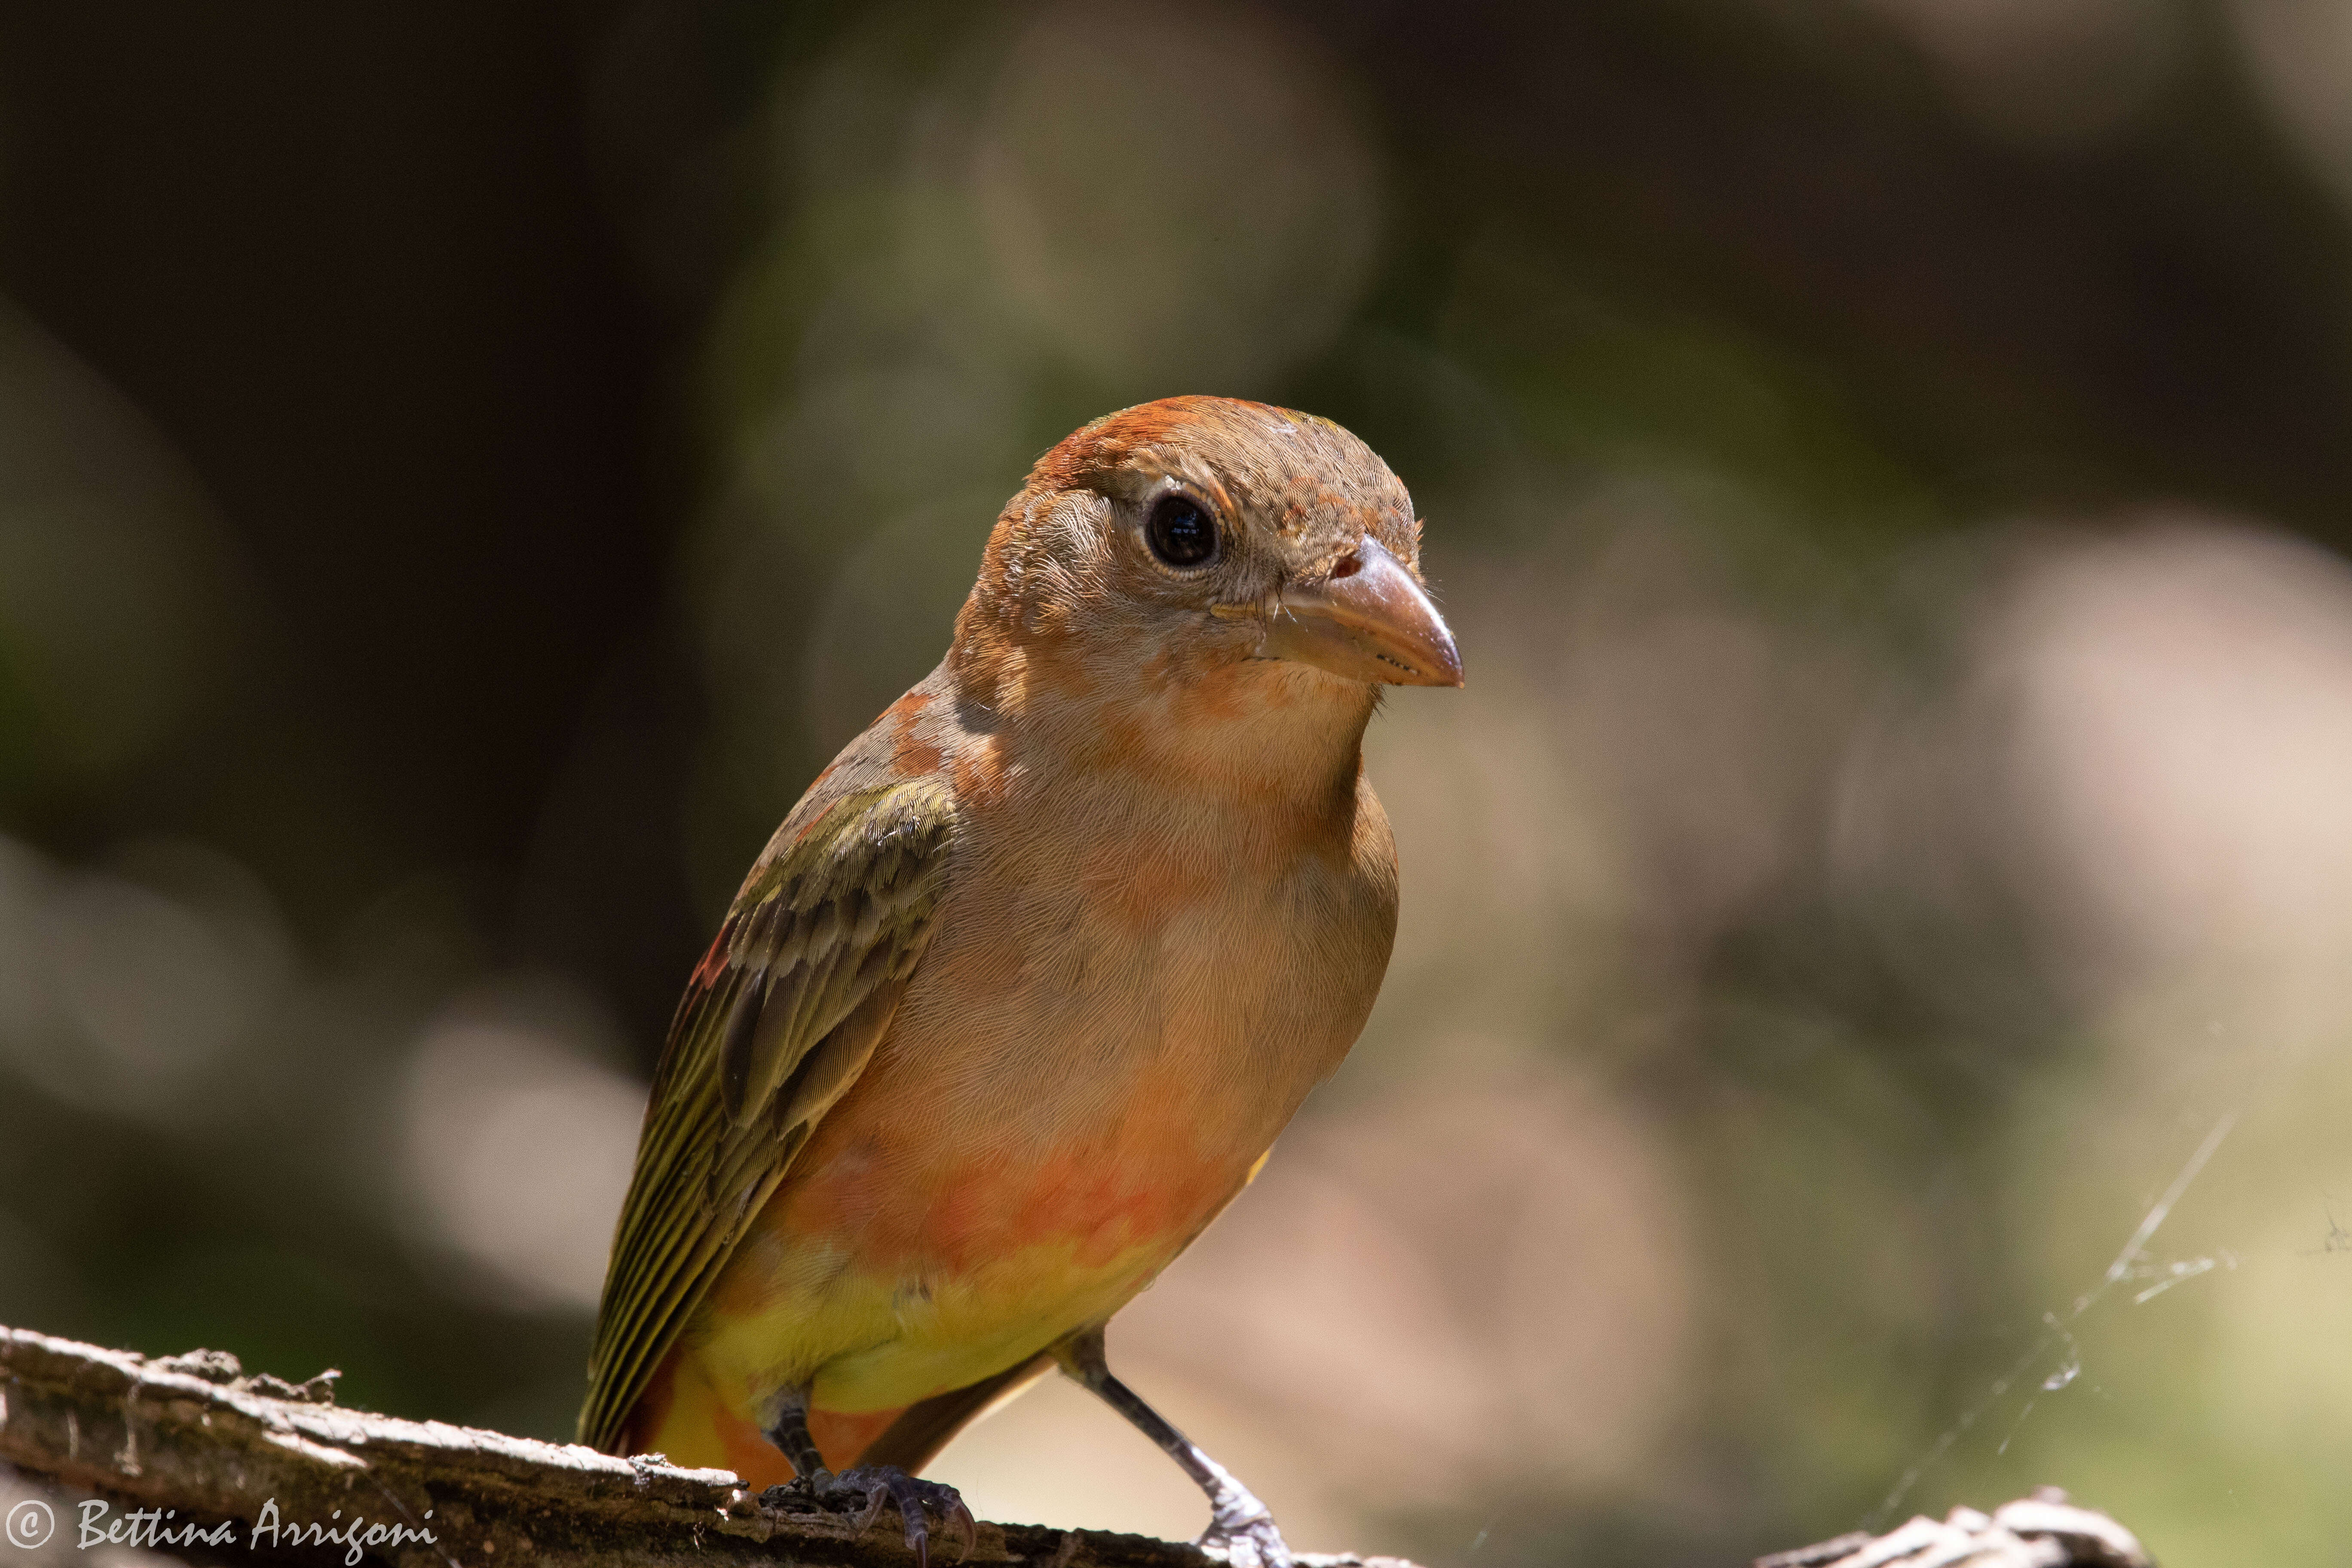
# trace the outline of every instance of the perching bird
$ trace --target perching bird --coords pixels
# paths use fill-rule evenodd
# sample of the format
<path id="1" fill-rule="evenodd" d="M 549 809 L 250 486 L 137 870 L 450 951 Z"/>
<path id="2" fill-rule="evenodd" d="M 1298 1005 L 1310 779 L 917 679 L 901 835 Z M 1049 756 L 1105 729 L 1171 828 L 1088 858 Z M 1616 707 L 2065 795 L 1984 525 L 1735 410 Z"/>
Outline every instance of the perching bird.
<path id="1" fill-rule="evenodd" d="M 997 521 L 945 659 L 821 773 L 754 865 L 677 1013 L 658 1069 L 601 1304 L 580 1436 L 599 1448 L 733 1469 L 751 1487 L 797 1479 L 777 1503 L 894 1502 L 926 1563 L 926 1505 L 972 1528 L 951 1489 L 909 1479 L 966 1422 L 1057 1363 L 1164 1447 L 1211 1498 L 1203 1546 L 1242 1566 L 1291 1560 L 1265 1507 L 1108 1373 L 1103 1327 L 1239 1194 L 1309 1090 L 1339 1065 L 1371 1008 L 1392 946 L 1399 879 L 1391 828 L 1362 770 L 1360 742 L 1382 684 L 1460 685 L 1454 643 L 1418 577 L 1419 525 L 1403 485 L 1366 445 L 1329 421 L 1243 401 L 1182 396 L 1095 421 L 1045 455 Z"/>

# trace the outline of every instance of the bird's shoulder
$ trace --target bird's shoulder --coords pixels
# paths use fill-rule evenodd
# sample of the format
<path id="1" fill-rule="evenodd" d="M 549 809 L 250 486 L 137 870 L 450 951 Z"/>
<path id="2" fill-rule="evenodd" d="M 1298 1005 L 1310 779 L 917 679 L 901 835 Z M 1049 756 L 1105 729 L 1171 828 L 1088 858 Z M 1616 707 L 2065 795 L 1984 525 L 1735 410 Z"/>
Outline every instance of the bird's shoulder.
<path id="1" fill-rule="evenodd" d="M 927 925 L 953 852 L 958 826 L 955 790 L 947 762 L 957 723 L 943 672 L 937 671 L 894 703 L 815 777 L 754 859 L 707 951 L 689 977 L 656 1071 L 656 1097 L 675 1075 L 692 1068 L 686 1047 L 731 979 L 746 971 L 778 975 L 812 956 L 804 939 L 819 931 L 865 941 L 889 934 L 876 920 L 894 912 L 903 919 L 880 924 Z M 820 916 L 826 908 L 851 916 L 846 924 Z"/>
<path id="2" fill-rule="evenodd" d="M 949 672 L 943 664 L 885 710 L 865 731 L 850 741 L 815 777 L 776 830 L 747 876 L 743 892 L 751 894 L 769 880 L 845 801 L 911 784 L 952 804 L 957 791 L 956 765 L 971 740 Z"/>

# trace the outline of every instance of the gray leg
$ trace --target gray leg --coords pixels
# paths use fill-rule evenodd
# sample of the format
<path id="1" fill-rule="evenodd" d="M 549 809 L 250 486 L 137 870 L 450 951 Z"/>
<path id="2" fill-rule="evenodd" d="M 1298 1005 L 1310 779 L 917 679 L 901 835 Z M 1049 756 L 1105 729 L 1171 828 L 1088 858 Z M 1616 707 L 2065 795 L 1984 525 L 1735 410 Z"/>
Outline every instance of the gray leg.
<path id="1" fill-rule="evenodd" d="M 1098 1325 L 1071 1337 L 1053 1349 L 1060 1369 L 1106 1402 L 1168 1454 L 1205 1493 L 1212 1506 L 1212 1523 L 1197 1542 L 1202 1550 L 1237 1568 L 1293 1568 L 1293 1558 L 1265 1506 L 1225 1470 L 1109 1372 L 1105 1355 L 1103 1329 Z"/>
<path id="2" fill-rule="evenodd" d="M 774 1415 L 763 1434 L 793 1464 L 796 1482 L 806 1482 L 812 1494 L 828 1490 L 834 1479 L 824 1466 L 820 1451 L 811 1436 L 807 1423 L 805 1390 L 794 1390 L 780 1398 Z"/>
<path id="3" fill-rule="evenodd" d="M 866 1506 L 856 1521 L 860 1531 L 871 1526 L 886 1501 L 898 1507 L 908 1543 L 919 1568 L 929 1568 L 927 1512 L 934 1510 L 956 1527 L 962 1539 L 962 1562 L 976 1546 L 976 1523 L 954 1488 L 915 1479 L 898 1467 L 856 1467 L 836 1477 L 826 1468 L 807 1426 L 807 1391 L 802 1388 L 781 1396 L 764 1435 L 793 1464 L 796 1479 L 788 1486 L 769 1488 L 760 1500 L 772 1508 L 790 1510 L 794 1504 L 840 1510 L 862 1499 Z"/>

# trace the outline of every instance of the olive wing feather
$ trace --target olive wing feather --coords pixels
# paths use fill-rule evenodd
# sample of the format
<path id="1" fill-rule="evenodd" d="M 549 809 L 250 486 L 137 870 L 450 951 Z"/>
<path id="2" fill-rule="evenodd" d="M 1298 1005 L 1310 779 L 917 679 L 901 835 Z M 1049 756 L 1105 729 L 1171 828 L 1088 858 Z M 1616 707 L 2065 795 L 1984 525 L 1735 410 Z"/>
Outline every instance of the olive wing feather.
<path id="1" fill-rule="evenodd" d="M 920 780 L 844 795 L 788 842 L 781 837 L 738 897 L 672 1022 L 641 1135 L 635 1170 L 618 1223 L 593 1342 L 579 1439 L 603 1450 L 614 1448 L 646 1385 L 816 1122 L 854 1081 L 884 1033 L 929 941 L 944 887 L 955 812 L 945 787 Z"/>

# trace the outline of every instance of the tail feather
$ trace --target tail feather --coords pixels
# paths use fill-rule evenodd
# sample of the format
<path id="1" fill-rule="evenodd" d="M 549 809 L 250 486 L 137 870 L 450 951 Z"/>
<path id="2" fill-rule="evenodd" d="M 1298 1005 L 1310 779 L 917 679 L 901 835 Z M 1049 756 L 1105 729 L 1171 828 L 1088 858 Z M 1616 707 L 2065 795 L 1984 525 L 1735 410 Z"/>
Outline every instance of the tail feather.
<path id="1" fill-rule="evenodd" d="M 1024 1390 L 1055 1366 L 1050 1354 L 1043 1354 L 969 1386 L 929 1398 L 908 1407 L 851 1462 L 856 1464 L 898 1467 L 912 1475 L 920 1471 L 967 1425 Z"/>

